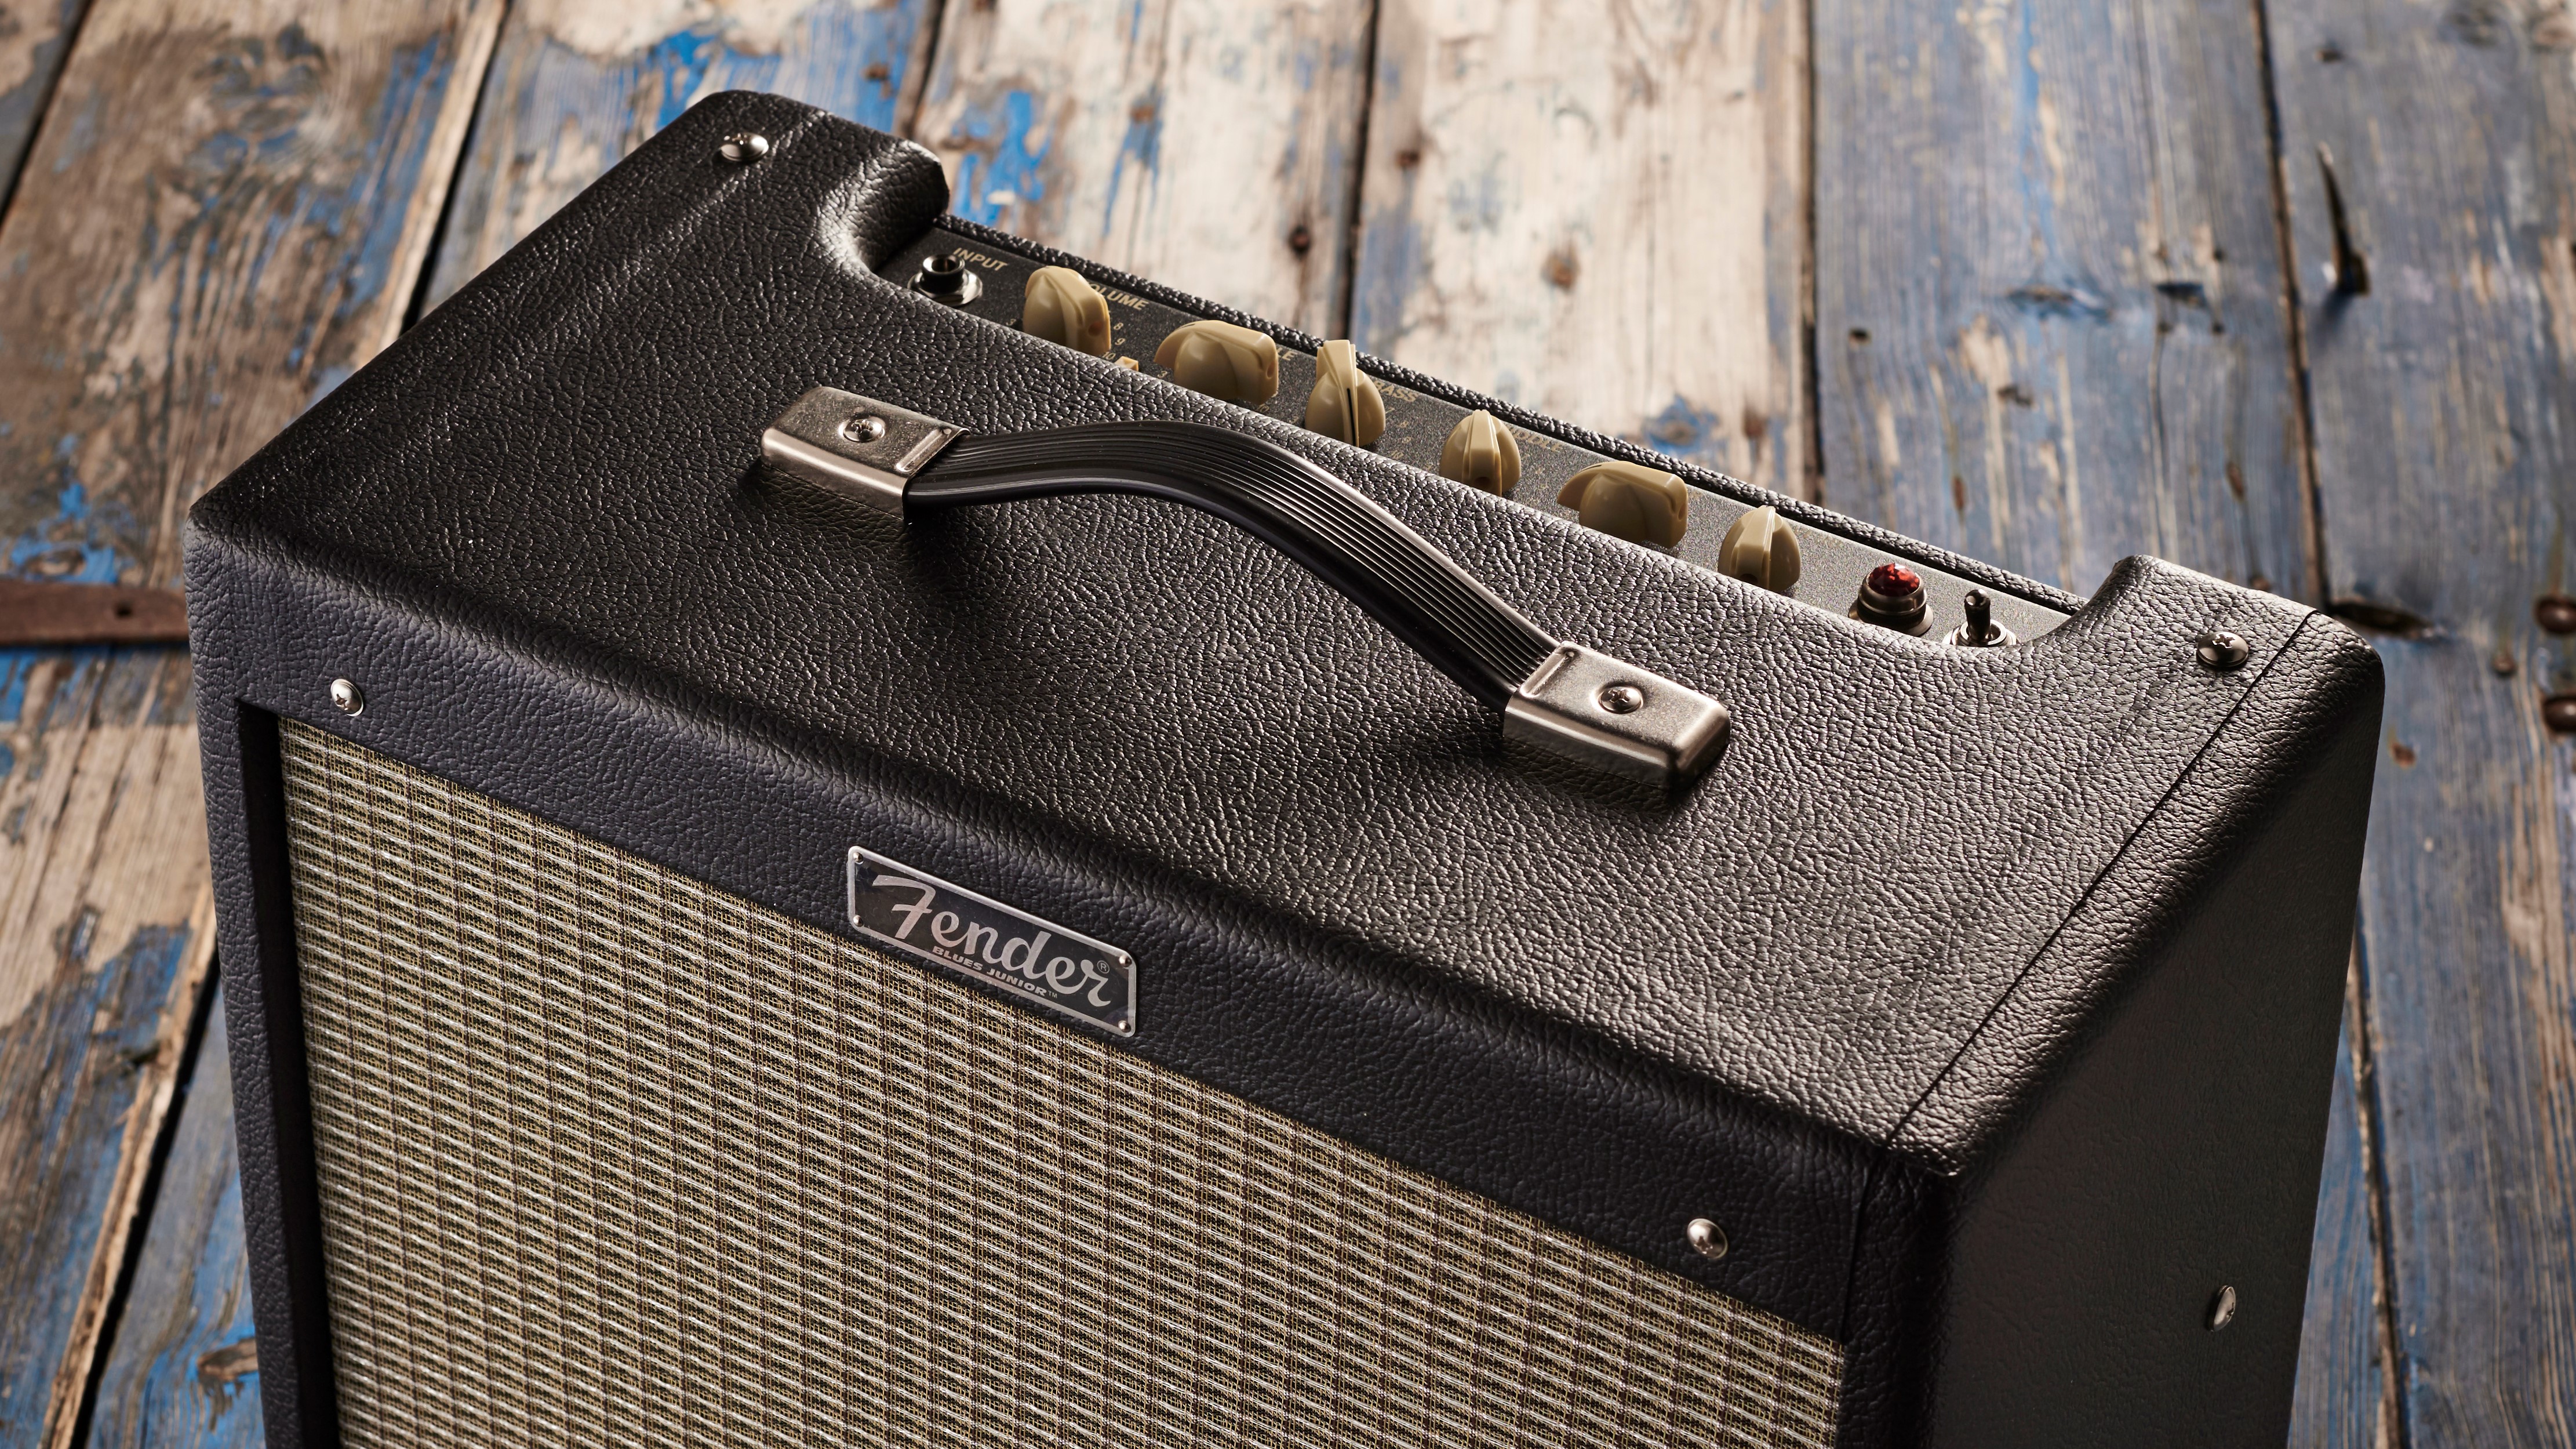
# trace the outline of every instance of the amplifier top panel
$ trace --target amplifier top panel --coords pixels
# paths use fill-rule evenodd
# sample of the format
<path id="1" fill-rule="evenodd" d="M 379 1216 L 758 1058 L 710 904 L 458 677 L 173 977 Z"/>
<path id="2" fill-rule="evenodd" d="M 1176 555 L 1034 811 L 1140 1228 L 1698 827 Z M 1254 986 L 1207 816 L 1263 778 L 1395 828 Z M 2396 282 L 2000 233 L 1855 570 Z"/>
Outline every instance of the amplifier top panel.
<path id="1" fill-rule="evenodd" d="M 1922 600 L 1885 623 L 1919 637 L 1946 640 L 1967 622 L 1963 602 L 1971 589 L 1985 597 L 1991 620 L 2015 640 L 2037 637 L 2065 621 L 2077 602 L 2031 581 L 1994 575 L 1962 576 L 1853 522 L 1697 469 L 1676 474 L 1691 491 L 1672 538 L 1632 537 L 1627 542 L 1733 576 L 1724 556 L 1738 519 L 1758 507 L 1790 504 L 1794 514 L 1780 522 L 1796 539 L 1794 577 L 1773 575 L 1762 582 L 1776 593 L 1862 619 L 1876 599 L 1866 588 L 1871 571 L 1893 564 L 1923 581 Z M 1102 279 L 1089 289 L 1106 324 L 1094 344 L 1116 364 L 1191 387 L 1169 338 L 1195 323 L 1239 315 L 955 218 L 946 218 L 878 268 L 879 275 L 971 315 L 1024 333 L 1068 285 L 1061 272 Z M 1440 474 L 1467 417 L 1481 409 L 1512 435 L 1513 480 L 1503 492 L 1524 506 L 1570 521 L 1583 521 L 1581 502 L 1562 502 L 1567 484 L 1582 470 L 1639 454 L 1551 419 L 1530 415 L 1374 358 L 1353 357 L 1383 416 L 1382 428 L 1362 446 L 1374 454 Z M 1315 431 L 1319 340 L 1261 323 L 1276 345 L 1275 391 L 1258 399 L 1228 399 L 1293 426 Z"/>

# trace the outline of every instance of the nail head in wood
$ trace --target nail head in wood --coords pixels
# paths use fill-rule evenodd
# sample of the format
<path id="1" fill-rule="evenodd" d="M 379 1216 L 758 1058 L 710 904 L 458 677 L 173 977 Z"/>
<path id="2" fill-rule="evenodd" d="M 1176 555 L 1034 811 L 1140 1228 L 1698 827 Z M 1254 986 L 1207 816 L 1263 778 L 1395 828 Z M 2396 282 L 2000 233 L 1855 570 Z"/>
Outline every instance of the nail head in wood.
<path id="1" fill-rule="evenodd" d="M 177 589 L 109 584 L 74 583 L 52 580 L 0 579 L 0 648 L 51 647 L 109 644 L 184 644 L 188 638 L 185 600 Z"/>

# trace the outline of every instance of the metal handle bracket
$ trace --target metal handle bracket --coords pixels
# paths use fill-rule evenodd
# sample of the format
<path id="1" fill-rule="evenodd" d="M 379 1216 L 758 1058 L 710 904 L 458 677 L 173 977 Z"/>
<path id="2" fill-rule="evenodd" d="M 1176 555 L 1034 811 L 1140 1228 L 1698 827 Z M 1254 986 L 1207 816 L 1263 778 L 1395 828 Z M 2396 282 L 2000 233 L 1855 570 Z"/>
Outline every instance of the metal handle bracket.
<path id="1" fill-rule="evenodd" d="M 1669 789 L 1694 778 L 1713 762 L 1726 737 L 1731 717 L 1722 703 L 1684 685 L 1580 645 L 1565 642 L 1546 658 L 1504 705 L 1502 732 L 1608 773 Z"/>
<path id="2" fill-rule="evenodd" d="M 908 483 L 948 444 L 966 431 L 961 427 L 873 399 L 829 387 L 815 387 L 803 395 L 763 433 L 763 458 L 787 473 L 880 512 L 902 518 Z"/>

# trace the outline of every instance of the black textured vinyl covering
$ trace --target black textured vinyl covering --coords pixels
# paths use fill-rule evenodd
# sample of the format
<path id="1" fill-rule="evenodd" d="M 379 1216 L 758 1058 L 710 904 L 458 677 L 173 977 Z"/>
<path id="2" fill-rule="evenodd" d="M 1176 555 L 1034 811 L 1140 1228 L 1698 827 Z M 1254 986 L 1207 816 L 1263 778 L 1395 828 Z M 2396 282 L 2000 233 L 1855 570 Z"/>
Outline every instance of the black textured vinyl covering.
<path id="1" fill-rule="evenodd" d="M 2282 1432 L 2378 709 L 2376 657 L 2324 615 L 2148 559 L 2125 562 L 2071 622 L 2019 649 L 1954 650 L 1811 609 L 1144 376 L 950 312 L 871 273 L 946 205 L 929 153 L 770 96 L 704 101 L 307 414 L 196 508 L 188 566 L 272 1435 L 328 1443 L 327 1330 L 311 1271 L 291 941 L 276 901 L 272 714 L 297 718 L 815 926 L 844 931 L 841 860 L 861 844 L 1126 949 L 1139 965 L 1139 1055 L 1704 1283 L 1850 1346 L 1843 1443 L 2277 1443 Z M 1147 498 L 1064 496 L 893 524 L 762 471 L 762 427 L 817 384 L 873 396 L 988 433 L 1142 418 L 1206 422 L 1262 436 L 1351 481 L 1543 629 L 1692 685 L 1729 706 L 1734 734 L 1708 776 L 1671 797 L 1618 785 L 1501 741 L 1493 715 L 1303 570 L 1221 521 Z M 2253 656 L 2233 673 L 2202 667 L 2192 641 L 2213 626 L 2243 635 Z M 2243 1279 L 2244 1316 L 2222 1336 L 2199 1321 L 2210 1288 Z M 748 128 L 773 138 L 767 160 L 727 165 L 715 139 Z M 1706 1261 L 1682 1237 L 1694 1216 L 1723 1222 L 1734 1251 Z M 364 688 L 362 715 L 331 709 L 333 677 Z"/>

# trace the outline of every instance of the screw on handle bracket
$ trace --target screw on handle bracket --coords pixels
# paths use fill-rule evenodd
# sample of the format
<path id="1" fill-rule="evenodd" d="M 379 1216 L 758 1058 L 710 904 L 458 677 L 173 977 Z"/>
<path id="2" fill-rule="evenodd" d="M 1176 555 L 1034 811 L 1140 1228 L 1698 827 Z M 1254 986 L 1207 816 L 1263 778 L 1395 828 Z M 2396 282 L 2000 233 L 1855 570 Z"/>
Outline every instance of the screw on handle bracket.
<path id="1" fill-rule="evenodd" d="M 1728 712 L 1721 703 L 1689 687 L 1577 644 L 1564 643 L 1545 659 L 1504 705 L 1503 734 L 1564 755 L 1602 771 L 1667 789 L 1696 777 L 1715 759 L 1730 727 Z"/>
<path id="2" fill-rule="evenodd" d="M 913 477 L 965 429 L 886 403 L 828 387 L 817 387 L 804 394 L 763 433 L 763 458 L 783 472 L 878 511 L 903 517 L 905 493 Z"/>

